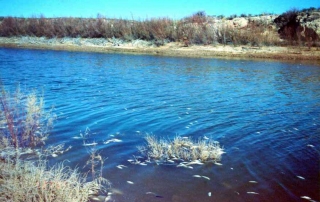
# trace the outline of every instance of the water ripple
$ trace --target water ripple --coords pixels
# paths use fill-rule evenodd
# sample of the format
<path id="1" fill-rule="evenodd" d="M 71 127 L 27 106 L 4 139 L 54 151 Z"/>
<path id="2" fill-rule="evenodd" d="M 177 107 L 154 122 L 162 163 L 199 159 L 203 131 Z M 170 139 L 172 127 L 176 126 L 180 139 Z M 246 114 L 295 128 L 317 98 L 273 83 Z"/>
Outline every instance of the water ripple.
<path id="1" fill-rule="evenodd" d="M 119 201 L 148 201 L 147 192 L 158 193 L 164 200 L 197 201 L 272 201 L 287 201 L 300 200 L 300 196 L 308 196 L 319 202 L 319 182 L 320 120 L 320 88 L 319 84 L 320 70 L 318 66 L 258 61 L 178 58 L 108 54 L 62 52 L 55 51 L 6 49 L 0 48 L 0 74 L 5 85 L 13 90 L 18 82 L 24 90 L 41 88 L 44 92 L 47 109 L 54 105 L 58 118 L 48 143 L 63 143 L 74 146 L 65 156 L 58 157 L 54 160 L 70 159 L 70 166 L 84 167 L 88 157 L 87 148 L 83 146 L 83 140 L 71 138 L 90 128 L 90 135 L 87 141 L 97 142 L 97 147 L 103 156 L 107 157 L 103 172 L 116 188 L 122 190 L 123 194 L 114 198 Z M 192 169 L 178 169 L 174 166 L 135 166 L 126 161 L 134 155 L 140 155 L 135 147 L 145 145 L 143 138 L 146 132 L 171 139 L 178 135 L 190 137 L 195 140 L 206 137 L 220 142 L 227 152 L 222 157 L 222 166 L 209 163 L 203 166 L 196 166 Z M 212 180 L 203 181 L 192 178 L 193 175 L 206 176 Z M 102 143 L 113 137 L 119 138 L 122 142 Z M 126 165 L 126 169 L 118 169 L 116 165 Z M 135 182 L 129 187 L 127 181 Z M 301 176 L 306 180 L 296 177 Z"/>

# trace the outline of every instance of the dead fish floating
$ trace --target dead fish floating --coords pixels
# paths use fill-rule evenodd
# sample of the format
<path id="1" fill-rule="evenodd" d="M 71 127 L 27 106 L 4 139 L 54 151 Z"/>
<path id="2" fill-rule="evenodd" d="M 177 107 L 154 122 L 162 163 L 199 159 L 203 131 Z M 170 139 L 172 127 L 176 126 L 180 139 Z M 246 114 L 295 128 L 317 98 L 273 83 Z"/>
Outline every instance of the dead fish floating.
<path id="1" fill-rule="evenodd" d="M 249 181 L 249 183 L 259 183 L 256 181 Z"/>
<path id="2" fill-rule="evenodd" d="M 95 142 L 91 143 L 84 143 L 83 146 L 94 146 L 98 144 Z"/>
<path id="3" fill-rule="evenodd" d="M 192 169 L 194 168 L 192 166 L 188 166 L 182 163 L 180 163 L 180 164 L 176 166 L 178 167 L 180 167 Z"/>
<path id="4" fill-rule="evenodd" d="M 295 176 L 298 177 L 300 179 L 305 180 L 305 178 L 301 176 Z"/>
<path id="5" fill-rule="evenodd" d="M 205 179 L 210 180 L 210 178 L 206 176 L 200 176 Z"/>
<path id="6" fill-rule="evenodd" d="M 133 184 L 135 183 L 131 181 L 127 181 L 128 184 Z"/>
<path id="7" fill-rule="evenodd" d="M 302 200 L 303 199 L 311 200 L 311 198 L 307 196 L 301 196 Z"/>
<path id="8" fill-rule="evenodd" d="M 198 160 L 193 160 L 195 161 L 192 161 L 188 163 L 184 164 L 188 166 L 189 165 L 201 165 L 205 164 L 203 163 L 202 162 Z"/>
<path id="9" fill-rule="evenodd" d="M 217 165 L 222 166 L 223 164 L 216 162 L 213 164 Z"/>
<path id="10" fill-rule="evenodd" d="M 51 156 L 55 158 L 56 157 L 58 157 L 58 155 L 54 153 L 53 152 Z"/>
<path id="11" fill-rule="evenodd" d="M 93 201 L 99 201 L 101 200 L 97 197 L 91 197 L 89 198 Z"/>
<path id="12" fill-rule="evenodd" d="M 247 192 L 247 194 L 259 195 L 258 194 L 260 193 L 252 192 Z"/>
<path id="13" fill-rule="evenodd" d="M 118 142 L 116 143 L 121 142 L 122 142 L 122 140 L 114 138 L 109 140 L 108 140 L 102 143 L 104 144 L 108 144 L 112 142 Z"/>
<path id="14" fill-rule="evenodd" d="M 115 167 L 118 167 L 116 168 L 122 169 L 128 167 L 124 165 L 119 165 Z"/>
<path id="15" fill-rule="evenodd" d="M 77 136 L 75 136 L 71 138 L 75 139 L 83 139 L 83 137 Z"/>
<path id="16" fill-rule="evenodd" d="M 200 178 L 202 177 L 199 175 L 193 175 L 193 177 Z"/>

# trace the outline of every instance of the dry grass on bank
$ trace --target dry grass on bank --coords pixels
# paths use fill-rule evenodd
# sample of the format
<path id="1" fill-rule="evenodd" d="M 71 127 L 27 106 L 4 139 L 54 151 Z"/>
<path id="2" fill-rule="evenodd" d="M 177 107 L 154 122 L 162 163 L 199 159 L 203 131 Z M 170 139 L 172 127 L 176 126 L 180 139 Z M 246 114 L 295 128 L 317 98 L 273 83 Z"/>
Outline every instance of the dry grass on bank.
<path id="1" fill-rule="evenodd" d="M 79 172 L 61 164 L 59 164 L 50 168 L 47 167 L 46 161 L 41 160 L 34 162 L 26 161 L 16 158 L 15 160 L 9 159 L 3 160 L 0 164 L 0 201 L 6 201 L 43 202 L 57 201 L 84 202 L 89 201 L 90 197 L 95 193 L 103 189 L 103 183 L 107 183 L 107 181 L 98 179 L 91 182 L 86 182 L 86 176 L 79 173 Z"/>
<path id="2" fill-rule="evenodd" d="M 155 136 L 148 135 L 144 138 L 147 142 L 147 145 L 145 147 L 139 148 L 140 152 L 147 156 L 149 158 L 156 160 L 164 161 L 173 160 L 178 160 L 190 161 L 199 160 L 202 162 L 215 161 L 219 161 L 221 158 L 221 156 L 224 152 L 220 146 L 218 142 L 210 140 L 203 140 L 193 141 L 188 138 L 176 137 L 171 141 L 169 140 L 156 138 Z"/>
<path id="3" fill-rule="evenodd" d="M 43 146 L 49 134 L 49 129 L 52 127 L 53 119 L 52 113 L 46 113 L 44 109 L 44 103 L 42 98 L 33 93 L 26 95 L 22 94 L 18 88 L 12 97 L 4 88 L 0 83 L 2 90 L 0 97 L 0 201 L 48 202 L 53 201 L 80 202 L 90 201 L 97 195 L 106 193 L 109 181 L 102 177 L 103 158 L 95 152 L 90 152 L 90 159 L 86 164 L 91 167 L 92 181 L 88 182 L 87 174 L 82 174 L 77 170 L 66 166 L 62 163 L 49 167 L 46 160 L 44 160 L 44 156 L 56 156 L 69 150 L 71 148 L 63 149 L 63 146 L 55 147 L 49 146 L 40 150 L 39 145 Z M 97 164 L 101 166 L 100 173 L 95 172 Z M 26 160 L 26 157 L 31 155 L 33 160 Z M 107 196 L 104 201 L 107 201 Z"/>
<path id="4" fill-rule="evenodd" d="M 20 88 L 18 87 L 15 92 L 16 93 L 11 94 L 5 90 L 3 86 L 0 83 L 2 90 L 1 88 L 0 103 L 0 134 L 1 138 L 7 139 L 8 143 L 16 148 L 22 147 L 23 148 L 29 147 L 32 148 L 38 145 L 43 144 L 48 137 L 50 129 L 52 129 L 53 123 L 55 119 L 55 115 L 49 111 L 47 113 L 44 109 L 44 102 L 42 96 L 38 96 L 35 92 L 31 92 L 30 94 L 26 95 L 20 92 Z"/>

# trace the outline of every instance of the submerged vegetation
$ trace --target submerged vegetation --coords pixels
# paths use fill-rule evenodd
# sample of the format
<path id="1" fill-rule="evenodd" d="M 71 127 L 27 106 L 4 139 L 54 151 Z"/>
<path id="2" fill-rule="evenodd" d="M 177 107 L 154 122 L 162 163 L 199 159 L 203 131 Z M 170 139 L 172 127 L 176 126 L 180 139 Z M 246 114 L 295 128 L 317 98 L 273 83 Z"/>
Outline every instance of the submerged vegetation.
<path id="1" fill-rule="evenodd" d="M 65 37 L 78 38 L 113 38 L 125 41 L 141 40 L 152 41 L 154 45 L 159 46 L 163 45 L 168 42 L 181 42 L 185 47 L 194 44 L 212 45 L 219 44 L 248 45 L 256 46 L 269 45 L 279 45 L 296 44 L 293 41 L 306 42 L 313 45 L 320 39 L 315 31 L 302 37 L 290 37 L 293 36 L 298 36 L 304 26 L 292 28 L 284 28 L 284 25 L 273 21 L 278 17 L 285 20 L 285 24 L 290 24 L 293 18 L 285 18 L 293 13 L 295 17 L 304 12 L 306 16 L 310 16 L 310 12 L 318 12 L 320 9 L 309 9 L 299 11 L 294 10 L 286 12 L 279 16 L 270 14 L 255 16 L 243 14 L 239 17 L 236 14 L 229 17 L 219 16 L 209 16 L 203 11 L 197 12 L 190 16 L 177 20 L 171 19 L 166 17 L 162 18 L 155 18 L 143 20 L 109 19 L 99 14 L 96 18 L 45 18 L 44 16 L 28 18 L 5 17 L 1 20 L 0 29 L 0 36 L 6 37 L 21 36 L 30 36 L 52 38 L 61 38 Z M 295 22 L 300 25 L 300 21 L 295 18 Z M 314 15 L 316 18 L 311 20 L 316 20 L 320 16 Z"/>

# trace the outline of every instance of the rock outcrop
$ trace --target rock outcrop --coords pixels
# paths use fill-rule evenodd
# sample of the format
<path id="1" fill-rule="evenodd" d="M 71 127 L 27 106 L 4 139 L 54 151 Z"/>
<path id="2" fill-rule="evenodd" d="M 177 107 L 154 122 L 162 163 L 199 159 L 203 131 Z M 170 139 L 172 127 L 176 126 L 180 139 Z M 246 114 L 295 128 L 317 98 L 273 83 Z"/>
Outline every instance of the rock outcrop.
<path id="1" fill-rule="evenodd" d="M 304 12 L 298 13 L 297 18 L 297 19 L 302 26 L 305 26 L 312 29 L 319 35 L 320 35 L 320 11 L 316 12 Z"/>
<path id="2" fill-rule="evenodd" d="M 292 41 L 299 41 L 314 42 L 319 40 L 320 28 L 320 12 L 299 12 L 295 10 L 291 10 L 281 15 L 274 19 L 274 23 L 276 24 L 279 29 L 278 32 L 279 33 L 281 38 L 286 39 Z"/>

